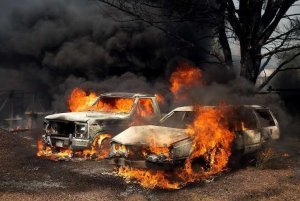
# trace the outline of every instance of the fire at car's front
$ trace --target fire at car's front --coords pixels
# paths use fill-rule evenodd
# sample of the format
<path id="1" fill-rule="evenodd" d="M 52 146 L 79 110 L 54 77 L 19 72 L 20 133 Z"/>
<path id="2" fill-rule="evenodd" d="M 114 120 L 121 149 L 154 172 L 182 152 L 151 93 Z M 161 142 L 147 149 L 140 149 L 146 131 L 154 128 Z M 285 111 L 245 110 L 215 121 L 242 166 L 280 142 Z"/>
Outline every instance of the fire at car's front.
<path id="1" fill-rule="evenodd" d="M 122 115 L 105 114 L 100 112 L 71 112 L 69 113 L 64 113 L 49 115 L 45 117 L 44 124 L 44 133 L 41 140 L 38 141 L 38 147 L 37 156 L 41 156 L 55 160 L 62 160 L 70 158 L 75 155 L 86 158 L 101 159 L 106 158 L 108 155 L 109 149 L 104 142 L 111 138 L 111 134 L 107 133 L 103 133 L 103 130 L 107 129 L 107 121 L 114 122 L 118 120 L 112 118 L 122 118 Z"/>
<path id="2" fill-rule="evenodd" d="M 45 134 L 42 136 L 44 144 L 52 147 L 61 148 L 67 148 L 71 147 L 74 149 L 80 149 L 88 147 L 89 143 L 88 132 L 88 125 L 87 123 L 79 122 L 71 122 L 67 121 L 63 122 L 55 121 L 45 121 Z"/>
<path id="3" fill-rule="evenodd" d="M 129 128 L 114 138 L 112 140 L 110 155 L 110 162 L 118 166 L 126 166 L 140 168 L 165 169 L 173 168 L 174 166 L 178 164 L 190 153 L 191 145 L 191 140 L 179 129 L 169 128 L 157 126 L 137 126 Z M 168 136 L 168 133 L 172 135 L 172 137 Z"/>
<path id="4" fill-rule="evenodd" d="M 138 147 L 128 146 L 113 142 L 111 147 L 110 158 L 110 163 L 119 166 L 126 166 L 140 168 L 166 169 L 173 167 L 174 164 L 172 158 L 171 158 L 169 153 L 154 153 L 150 151 L 148 147 L 144 147 L 142 146 Z"/>

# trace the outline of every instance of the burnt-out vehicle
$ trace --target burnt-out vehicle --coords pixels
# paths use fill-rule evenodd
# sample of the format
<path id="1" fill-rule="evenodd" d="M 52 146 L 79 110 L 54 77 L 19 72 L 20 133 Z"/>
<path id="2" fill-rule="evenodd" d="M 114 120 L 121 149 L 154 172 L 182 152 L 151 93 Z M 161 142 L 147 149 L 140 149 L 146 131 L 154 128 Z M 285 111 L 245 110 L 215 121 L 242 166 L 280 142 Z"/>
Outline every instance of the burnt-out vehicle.
<path id="1" fill-rule="evenodd" d="M 110 163 L 119 166 L 128 166 L 140 168 L 171 168 L 184 163 L 185 159 L 187 159 L 193 151 L 192 144 L 193 140 L 185 131 L 186 125 L 193 122 L 195 115 L 195 109 L 191 106 L 184 106 L 173 110 L 162 118 L 160 122 L 160 126 L 149 125 L 143 126 L 132 126 L 113 138 L 111 142 Z M 279 139 L 280 133 L 278 122 L 273 114 L 268 108 L 254 105 L 243 105 L 245 106 L 234 107 L 241 127 L 233 129 L 235 137 L 232 146 L 232 152 L 241 155 L 251 154 L 259 150 L 268 142 Z M 151 139 L 155 138 L 155 147 L 167 147 L 168 151 L 161 149 L 161 154 L 156 150 L 152 154 L 150 148 L 152 145 Z M 203 107 L 211 108 L 215 106 L 205 106 Z"/>
<path id="2" fill-rule="evenodd" d="M 132 125 L 151 124 L 158 124 L 161 117 L 160 110 L 155 96 L 149 94 L 127 93 L 120 93 L 116 92 L 114 93 L 105 93 L 100 95 L 88 111 L 80 112 L 59 113 L 46 116 L 44 122 L 44 129 L 45 133 L 42 136 L 44 147 L 49 146 L 55 149 L 66 148 L 77 150 L 83 150 L 94 145 L 99 147 L 104 140 L 109 141 L 109 138 L 114 136 Z"/>

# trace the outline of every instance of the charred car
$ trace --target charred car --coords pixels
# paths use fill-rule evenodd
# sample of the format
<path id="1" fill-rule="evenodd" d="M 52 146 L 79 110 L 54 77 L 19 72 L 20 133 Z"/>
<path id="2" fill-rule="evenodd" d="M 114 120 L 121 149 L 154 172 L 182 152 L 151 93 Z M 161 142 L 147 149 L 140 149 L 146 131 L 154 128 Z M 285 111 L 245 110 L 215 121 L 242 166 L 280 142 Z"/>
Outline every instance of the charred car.
<path id="1" fill-rule="evenodd" d="M 190 155 L 193 151 L 192 144 L 193 140 L 185 131 L 186 125 L 191 123 L 195 117 L 195 109 L 191 106 L 187 106 L 183 107 L 180 107 L 173 110 L 162 118 L 160 122 L 160 126 L 149 125 L 143 126 L 132 126 L 113 138 L 111 142 L 110 163 L 119 166 L 128 166 L 140 168 L 170 168 L 183 163 Z M 234 134 L 235 136 L 232 146 L 232 152 L 237 152 L 243 155 L 253 153 L 260 149 L 265 143 L 274 140 L 279 139 L 280 135 L 278 122 L 273 114 L 268 108 L 254 105 L 246 105 L 235 108 L 238 114 L 237 115 L 241 124 L 240 128 L 235 128 Z M 151 152 L 151 138 L 155 138 L 156 147 L 160 147 L 163 149 Z M 214 106 L 206 106 L 208 109 Z"/>
<path id="2" fill-rule="evenodd" d="M 161 117 L 160 111 L 155 95 L 132 93 L 105 93 L 100 95 L 88 111 L 80 112 L 73 112 L 54 114 L 46 116 L 44 122 L 44 129 L 45 133 L 42 136 L 44 146 L 48 146 L 59 149 L 62 148 L 68 148 L 76 150 L 83 150 L 90 147 L 93 143 L 100 146 L 103 140 L 112 137 L 127 128 L 133 125 L 150 124 L 157 124 Z M 94 142 L 100 140 L 101 142 Z"/>

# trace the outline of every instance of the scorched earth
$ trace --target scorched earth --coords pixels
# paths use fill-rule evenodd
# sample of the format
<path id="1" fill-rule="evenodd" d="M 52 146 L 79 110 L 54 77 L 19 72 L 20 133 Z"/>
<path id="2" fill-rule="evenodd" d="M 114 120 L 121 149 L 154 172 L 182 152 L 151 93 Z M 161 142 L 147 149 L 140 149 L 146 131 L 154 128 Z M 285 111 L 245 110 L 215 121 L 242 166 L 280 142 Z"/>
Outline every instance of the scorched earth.
<path id="1" fill-rule="evenodd" d="M 207 180 L 189 185 L 181 190 L 155 190 L 145 189 L 136 184 L 132 183 L 127 184 L 123 179 L 115 175 L 111 166 L 107 165 L 105 161 L 83 161 L 77 160 L 57 162 L 36 157 L 36 135 L 32 134 L 38 132 L 13 134 L 2 131 L 0 131 L 1 149 L 0 162 L 0 200 L 183 200 L 187 199 L 192 200 L 300 200 L 300 155 L 299 151 L 300 145 L 300 141 L 293 139 L 286 139 L 281 142 L 277 152 L 286 153 L 284 156 L 278 154 L 273 158 L 257 167 L 248 163 L 234 170 L 224 172 L 213 179 Z"/>

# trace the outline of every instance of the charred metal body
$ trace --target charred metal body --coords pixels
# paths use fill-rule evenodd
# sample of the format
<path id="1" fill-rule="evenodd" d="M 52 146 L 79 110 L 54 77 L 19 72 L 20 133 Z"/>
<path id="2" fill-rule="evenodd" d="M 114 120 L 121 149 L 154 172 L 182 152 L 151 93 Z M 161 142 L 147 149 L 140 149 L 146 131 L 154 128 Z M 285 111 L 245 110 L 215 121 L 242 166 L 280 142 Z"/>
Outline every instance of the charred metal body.
<path id="1" fill-rule="evenodd" d="M 138 119 L 140 124 L 158 124 L 160 117 L 160 110 L 157 102 L 155 96 L 147 94 L 125 93 L 106 93 L 97 98 L 94 104 L 104 99 L 106 100 L 113 99 L 132 99 L 132 105 L 130 111 L 126 112 L 93 111 L 92 111 L 61 113 L 46 116 L 44 122 L 44 130 L 45 132 L 42 137 L 45 146 L 50 146 L 54 148 L 69 148 L 79 150 L 89 148 L 99 135 L 108 134 L 112 136 L 112 137 L 132 125 Z M 148 100 L 153 111 L 147 116 L 140 116 L 143 109 L 139 102 L 144 100 Z"/>
<path id="2" fill-rule="evenodd" d="M 192 144 L 192 139 L 185 132 L 185 128 L 187 124 L 191 123 L 195 116 L 195 112 L 192 106 L 184 106 L 173 110 L 162 118 L 160 122 L 160 126 L 153 126 L 151 125 L 130 127 L 113 138 L 111 144 L 112 144 L 110 154 L 110 163 L 119 166 L 130 166 L 140 168 L 156 168 L 160 169 L 171 168 L 183 164 L 193 151 Z M 235 136 L 232 151 L 240 153 L 242 155 L 253 153 L 260 149 L 267 141 L 279 139 L 280 135 L 278 122 L 273 114 L 268 108 L 255 105 L 246 105 L 237 107 L 238 118 L 242 123 L 242 129 L 234 129 Z M 156 146 L 168 148 L 168 152 L 157 153 L 145 152 L 144 150 L 151 145 L 148 140 L 150 136 L 154 137 L 158 143 Z M 130 155 L 142 155 L 142 157 L 135 158 Z M 134 148 L 141 147 L 142 145 L 143 148 L 130 151 Z M 210 108 L 215 106 L 204 106 Z M 117 147 L 122 147 L 122 149 L 115 148 Z"/>

